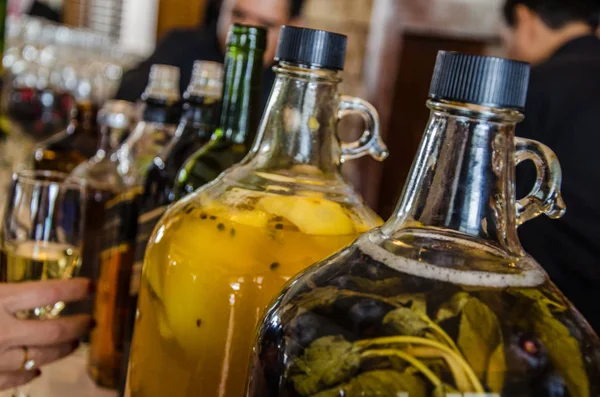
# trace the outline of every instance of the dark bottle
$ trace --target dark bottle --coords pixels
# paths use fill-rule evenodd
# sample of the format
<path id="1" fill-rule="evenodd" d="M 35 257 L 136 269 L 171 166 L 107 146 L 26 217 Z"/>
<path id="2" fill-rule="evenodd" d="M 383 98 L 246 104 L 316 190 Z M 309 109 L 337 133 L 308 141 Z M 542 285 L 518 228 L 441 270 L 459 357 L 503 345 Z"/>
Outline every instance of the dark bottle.
<path id="1" fill-rule="evenodd" d="M 142 97 L 144 102 L 143 117 L 128 137 L 110 157 L 110 164 L 113 186 L 118 188 L 117 196 L 106 202 L 102 249 L 100 257 L 100 269 L 94 311 L 96 326 L 91 334 L 90 358 L 88 368 L 93 379 L 100 387 L 117 388 L 122 375 L 122 367 L 128 308 L 131 304 L 130 296 L 137 294 L 137 285 L 139 277 L 134 270 L 137 223 L 139 212 L 139 198 L 142 192 L 148 169 L 153 159 L 159 152 L 174 136 L 177 123 L 181 114 L 179 90 L 179 68 L 163 65 L 153 65 L 148 86 Z"/>
<path id="2" fill-rule="evenodd" d="M 549 148 L 535 141 L 515 137 L 515 125 L 523 119 L 530 65 L 507 60 L 455 53 L 439 53 L 428 102 L 432 115 L 397 209 L 388 223 L 361 236 L 354 244 L 292 279 L 265 314 L 253 353 L 248 397 L 347 396 L 387 396 L 408 395 L 416 397 L 453 395 L 538 396 L 598 396 L 600 392 L 600 342 L 588 324 L 551 282 L 542 268 L 521 247 L 517 234 L 517 226 L 542 214 L 558 219 L 566 210 L 560 194 L 561 174 L 559 162 Z M 515 198 L 515 164 L 527 160 L 534 160 L 540 174 L 531 194 L 518 202 Z"/>
<path id="3" fill-rule="evenodd" d="M 100 274 L 101 257 L 103 240 L 102 233 L 106 218 L 105 208 L 107 203 L 115 198 L 124 187 L 121 183 L 115 164 L 110 157 L 128 135 L 133 122 L 135 111 L 133 104 L 123 101 L 107 101 L 98 114 L 98 122 L 101 133 L 101 142 L 97 152 L 90 160 L 78 166 L 71 175 L 86 181 L 87 195 L 86 214 L 84 232 L 82 258 L 82 265 L 80 271 L 80 276 L 88 278 L 97 284 Z M 65 310 L 66 313 L 80 313 L 93 314 L 94 295 L 81 302 L 69 304 Z M 87 337 L 83 341 L 88 342 Z"/>
<path id="4" fill-rule="evenodd" d="M 148 175 L 144 185 L 144 192 L 140 200 L 140 216 L 138 224 L 138 246 L 136 250 L 137 261 L 142 262 L 147 242 L 156 224 L 166 209 L 175 199 L 173 188 L 178 172 L 184 162 L 189 156 L 208 143 L 215 130 L 222 92 L 223 69 L 221 64 L 213 62 L 195 61 L 192 78 L 189 86 L 184 94 L 183 114 L 174 137 L 155 158 L 148 171 Z"/>
<path id="5" fill-rule="evenodd" d="M 39 170 L 57 171 L 66 173 L 70 173 L 80 164 L 94 156 L 99 145 L 100 141 L 100 134 L 97 121 L 98 106 L 88 96 L 77 99 L 76 108 L 74 112 L 74 116 L 65 130 L 51 137 L 40 144 L 34 153 L 34 169 Z"/>
<path id="6" fill-rule="evenodd" d="M 260 91 L 262 86 L 263 56 L 265 49 L 265 38 L 259 35 L 257 39 L 246 42 L 241 42 L 243 35 L 236 35 L 234 28 L 228 38 L 228 43 L 224 65 L 225 77 L 219 128 L 215 132 L 210 142 L 193 154 L 184 164 L 178 174 L 174 190 L 174 199 L 179 199 L 218 177 L 221 173 L 244 158 L 249 151 L 255 136 L 260 119 L 259 108 Z M 242 85 L 247 82 L 251 82 L 252 86 Z"/>

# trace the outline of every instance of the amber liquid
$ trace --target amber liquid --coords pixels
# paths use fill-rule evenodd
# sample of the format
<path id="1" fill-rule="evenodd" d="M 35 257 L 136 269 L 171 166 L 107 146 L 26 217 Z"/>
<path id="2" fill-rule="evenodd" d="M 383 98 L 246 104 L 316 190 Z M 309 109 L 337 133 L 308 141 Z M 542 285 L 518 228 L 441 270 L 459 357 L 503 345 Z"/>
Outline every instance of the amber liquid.
<path id="1" fill-rule="evenodd" d="M 428 263 L 403 259 L 385 261 L 368 242 L 366 251 L 353 246 L 312 268 L 281 295 L 262 323 L 253 359 L 253 367 L 248 397 L 298 397 L 322 395 L 341 396 L 390 396 L 408 394 L 416 397 L 457 395 L 522 396 L 598 396 L 600 392 L 600 342 L 587 323 L 540 271 L 527 274 L 505 268 L 503 273 L 476 272 L 477 267 L 465 262 L 461 269 L 431 268 L 431 277 L 424 277 Z M 372 252 L 380 257 L 373 260 Z M 528 279 L 536 282 L 527 286 Z"/>
<path id="2" fill-rule="evenodd" d="M 100 270 L 95 298 L 94 315 L 96 326 L 91 333 L 90 359 L 88 368 L 92 378 L 98 385 L 109 388 L 117 388 L 122 375 L 123 347 L 126 317 L 129 299 L 132 268 L 135 258 L 135 237 L 137 226 L 137 199 L 139 195 L 139 190 L 132 190 L 126 193 L 121 194 L 106 202 L 102 249 L 100 255 Z"/>
<path id="3" fill-rule="evenodd" d="M 22 241 L 20 242 L 6 242 L 0 250 L 0 282 L 14 283 L 47 280 L 69 279 L 75 275 L 81 264 L 80 250 L 76 247 L 56 242 L 34 241 Z M 57 303 L 17 313 L 18 318 L 54 318 L 66 307 L 62 301 Z"/>
<path id="4" fill-rule="evenodd" d="M 172 396 L 242 396 L 248 369 L 247 365 L 256 325 L 264 309 L 286 281 L 309 265 L 348 244 L 368 227 L 352 221 L 348 211 L 339 204 L 319 199 L 288 196 L 263 196 L 234 188 L 226 201 L 181 202 L 169 211 L 155 230 L 145 258 L 127 388 L 131 397 Z M 224 203 L 240 202 L 230 195 L 251 197 L 240 205 Z M 308 234 L 311 230 L 321 234 Z M 297 213 L 285 216 L 290 211 Z"/>

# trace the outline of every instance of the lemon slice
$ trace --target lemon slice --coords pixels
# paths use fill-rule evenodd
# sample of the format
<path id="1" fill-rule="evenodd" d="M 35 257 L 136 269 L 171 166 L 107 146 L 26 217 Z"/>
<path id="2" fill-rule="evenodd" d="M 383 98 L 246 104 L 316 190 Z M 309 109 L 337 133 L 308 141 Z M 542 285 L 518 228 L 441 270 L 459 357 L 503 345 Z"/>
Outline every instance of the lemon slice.
<path id="1" fill-rule="evenodd" d="M 298 227 L 301 232 L 312 235 L 347 235 L 355 233 L 354 227 L 353 223 L 339 204 L 334 202 L 313 197 L 283 196 L 269 196 L 261 199 L 257 204 L 257 208 L 273 215 L 283 217 Z"/>

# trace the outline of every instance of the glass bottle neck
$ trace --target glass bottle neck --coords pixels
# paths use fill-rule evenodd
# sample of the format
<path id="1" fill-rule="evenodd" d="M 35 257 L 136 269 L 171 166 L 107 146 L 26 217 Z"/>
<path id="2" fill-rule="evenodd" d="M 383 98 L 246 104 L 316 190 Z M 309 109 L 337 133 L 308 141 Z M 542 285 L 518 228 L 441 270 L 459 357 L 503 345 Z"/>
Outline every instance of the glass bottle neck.
<path id="1" fill-rule="evenodd" d="M 146 122 L 176 125 L 181 117 L 181 108 L 180 104 L 163 100 L 150 98 L 146 100 L 143 112 L 143 120 Z"/>
<path id="2" fill-rule="evenodd" d="M 515 187 L 515 149 L 514 140 L 516 123 L 522 120 L 522 115 L 516 111 L 486 108 L 462 104 L 429 101 L 428 105 L 432 111 L 426 131 L 396 211 L 382 229 L 385 234 L 392 235 L 401 229 L 426 228 L 456 232 L 478 240 L 482 240 L 514 255 L 524 255 L 517 235 Z"/>
<path id="3" fill-rule="evenodd" d="M 259 109 L 263 70 L 263 50 L 254 47 L 230 46 L 226 55 L 224 63 L 224 86 L 219 127 L 216 132 L 216 136 L 236 144 L 244 144 L 250 146 L 255 137 L 260 116 Z"/>
<path id="4" fill-rule="evenodd" d="M 213 131 L 220 107 L 220 102 L 217 100 L 212 98 L 190 97 L 184 105 L 180 125 L 177 134 L 194 133 L 198 135 L 198 138 L 203 139 L 210 138 L 205 136 Z"/>
<path id="5" fill-rule="evenodd" d="M 128 133 L 128 127 L 123 127 L 119 128 L 106 125 L 102 125 L 100 129 L 101 129 L 101 138 L 99 148 L 96 154 L 96 157 L 101 157 L 103 158 L 112 153 L 117 149 L 124 139 Z"/>
<path id="6" fill-rule="evenodd" d="M 252 162 L 252 166 L 258 169 L 286 169 L 302 165 L 321 170 L 324 174 L 336 175 L 339 169 L 341 154 L 340 143 L 336 133 L 339 104 L 338 84 L 341 80 L 336 71 L 321 69 L 310 69 L 280 62 L 275 68 L 277 74 L 266 112 L 260 127 L 258 136 L 247 161 Z"/>
<path id="7" fill-rule="evenodd" d="M 79 102 L 74 109 L 74 114 L 70 124 L 67 129 L 68 133 L 90 133 L 94 135 L 98 135 L 97 120 L 98 109 L 97 105 L 92 102 Z"/>

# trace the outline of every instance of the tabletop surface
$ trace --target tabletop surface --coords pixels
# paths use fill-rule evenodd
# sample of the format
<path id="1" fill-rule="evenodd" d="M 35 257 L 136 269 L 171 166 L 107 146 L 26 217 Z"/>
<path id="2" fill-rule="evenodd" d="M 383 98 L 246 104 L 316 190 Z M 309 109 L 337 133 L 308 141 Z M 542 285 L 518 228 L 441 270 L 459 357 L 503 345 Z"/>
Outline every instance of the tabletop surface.
<path id="1" fill-rule="evenodd" d="M 97 388 L 89 377 L 86 368 L 86 364 L 88 352 L 86 347 L 81 347 L 72 355 L 62 360 L 42 368 L 42 376 L 27 386 L 29 397 L 117 397 L 117 392 L 110 390 Z M 0 397 L 11 397 L 11 391 L 0 392 Z"/>

